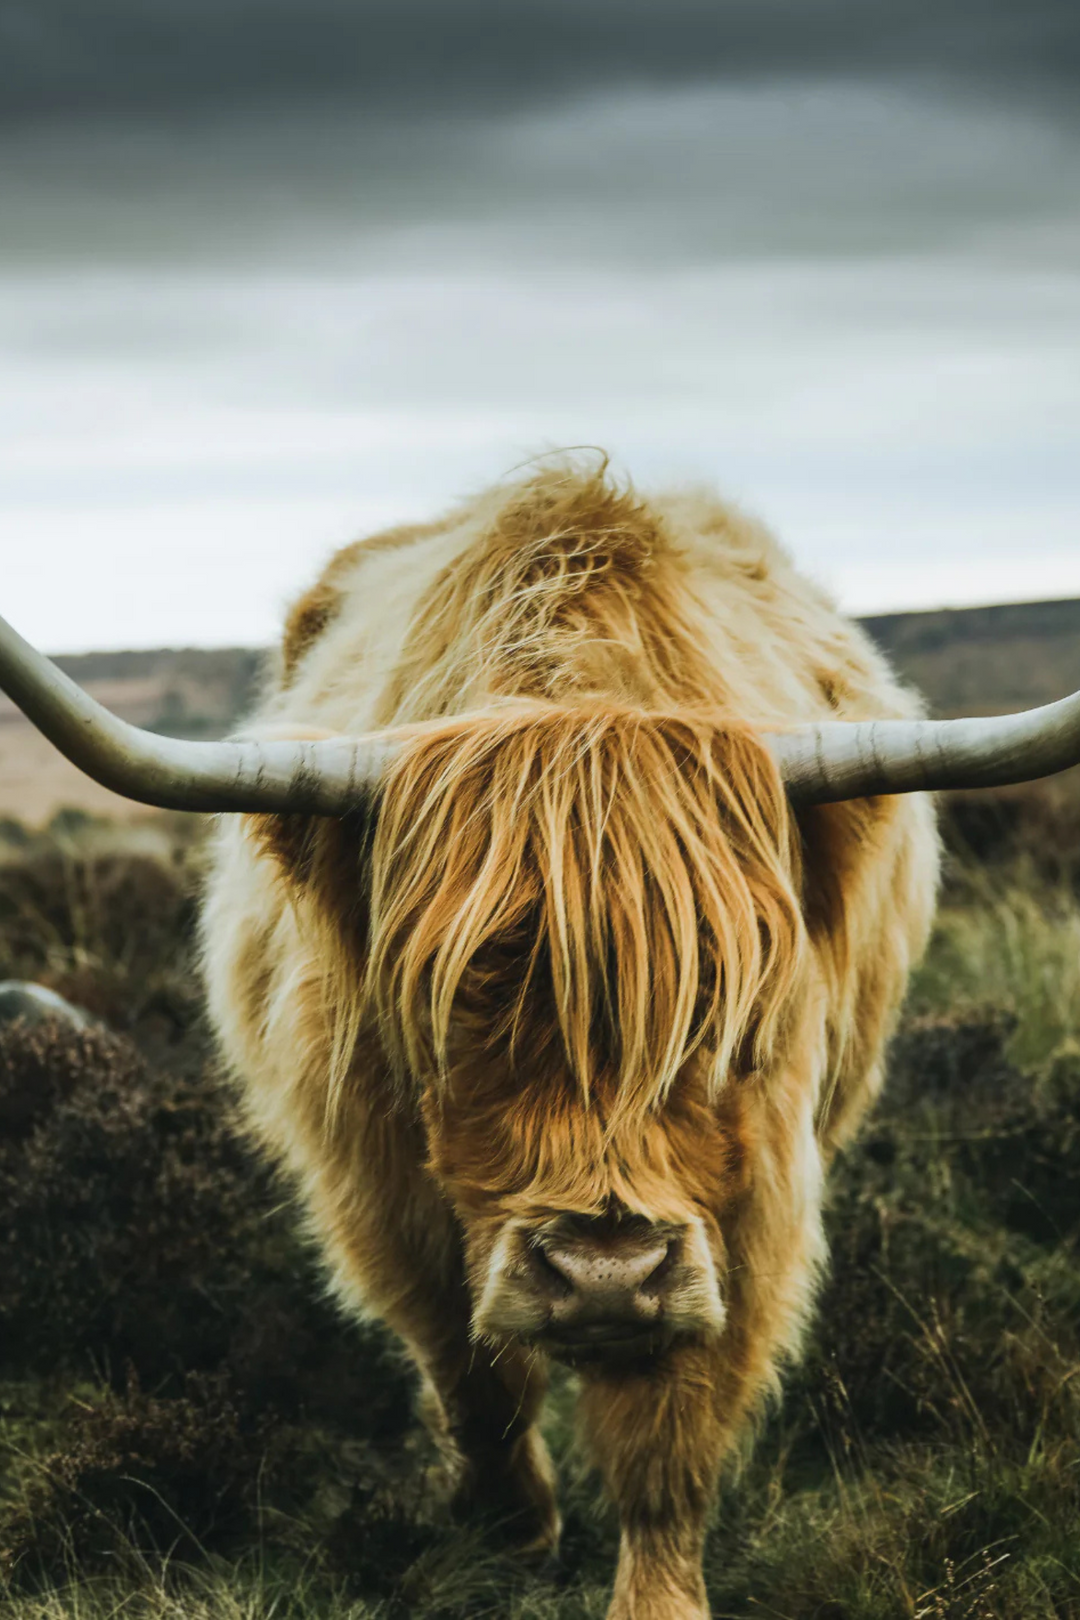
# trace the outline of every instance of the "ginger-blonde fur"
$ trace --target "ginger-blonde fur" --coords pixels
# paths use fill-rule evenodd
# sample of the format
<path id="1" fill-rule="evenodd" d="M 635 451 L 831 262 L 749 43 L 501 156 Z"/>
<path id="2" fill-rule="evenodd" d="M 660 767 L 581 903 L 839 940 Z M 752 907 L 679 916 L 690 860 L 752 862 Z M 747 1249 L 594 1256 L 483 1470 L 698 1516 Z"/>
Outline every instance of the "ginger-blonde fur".
<path id="1" fill-rule="evenodd" d="M 298 817 L 226 818 L 217 837 L 202 924 L 210 1013 L 257 1135 L 290 1172 L 338 1293 L 349 1308 L 381 1317 L 403 1338 L 421 1373 L 425 1411 L 464 1503 L 496 1509 L 531 1547 L 550 1550 L 559 1534 L 551 1467 L 535 1424 L 544 1389 L 544 1356 L 489 1327 L 483 1304 L 510 1232 L 558 1212 L 621 1209 L 694 1228 L 722 1310 L 722 1328 L 684 1338 L 646 1363 L 581 1368 L 580 1426 L 622 1520 L 612 1620 L 691 1620 L 708 1614 L 699 1555 L 719 1472 L 799 1345 L 821 1266 L 823 1171 L 873 1098 L 908 971 L 926 942 L 937 880 L 937 844 L 930 804 L 917 794 L 791 812 L 763 735 L 800 721 L 914 716 L 919 710 L 864 634 L 798 573 L 765 529 L 705 492 L 641 498 L 599 466 L 557 465 L 467 502 L 436 523 L 386 532 L 342 550 L 288 615 L 278 668 L 252 729 L 297 737 L 405 727 L 406 743 L 375 802 L 340 820 Z"/>

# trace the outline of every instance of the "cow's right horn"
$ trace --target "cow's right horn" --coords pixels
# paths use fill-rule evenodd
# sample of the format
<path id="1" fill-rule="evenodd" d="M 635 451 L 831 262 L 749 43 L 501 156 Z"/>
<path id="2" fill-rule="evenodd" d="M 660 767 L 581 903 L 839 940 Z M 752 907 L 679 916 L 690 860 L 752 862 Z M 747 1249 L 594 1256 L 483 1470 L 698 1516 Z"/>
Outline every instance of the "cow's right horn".
<path id="1" fill-rule="evenodd" d="M 90 776 L 119 795 L 154 806 L 193 811 L 301 812 L 341 815 L 368 802 L 400 744 L 389 734 L 301 741 L 238 740 L 205 742 L 163 737 L 134 726 L 111 714 L 0 618 L 0 687 L 63 754 Z"/>

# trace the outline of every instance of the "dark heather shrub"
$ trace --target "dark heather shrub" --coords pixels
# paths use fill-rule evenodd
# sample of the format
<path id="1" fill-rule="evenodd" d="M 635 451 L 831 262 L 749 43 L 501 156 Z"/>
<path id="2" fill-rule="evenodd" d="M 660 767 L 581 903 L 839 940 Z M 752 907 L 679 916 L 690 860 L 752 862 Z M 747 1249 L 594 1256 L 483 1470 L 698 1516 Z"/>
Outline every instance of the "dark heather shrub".
<path id="1" fill-rule="evenodd" d="M 281 1486 L 281 1464 L 265 1421 L 247 1419 L 230 1399 L 223 1382 L 192 1377 L 181 1396 L 164 1400 L 144 1394 L 133 1381 L 123 1395 L 107 1394 L 100 1404 L 73 1410 L 66 1446 L 41 1460 L 21 1504 L 0 1523 L 0 1572 L 22 1586 L 57 1580 L 76 1567 L 84 1573 L 122 1568 L 158 1554 L 191 1557 L 229 1548 L 257 1533 L 260 1502 Z"/>
<path id="2" fill-rule="evenodd" d="M 963 883 L 974 869 L 1021 871 L 1025 885 L 1034 878 L 1053 887 L 1063 885 L 1080 894 L 1080 772 L 1073 770 L 1058 777 L 994 791 L 978 790 L 949 794 L 942 801 L 941 827 L 947 850 L 957 859 L 947 865 L 946 898 L 953 889 L 953 878 Z"/>
<path id="3" fill-rule="evenodd" d="M 262 1169 L 230 1126 L 228 1101 L 214 1082 L 149 1071 L 131 1042 L 100 1029 L 73 1031 L 58 1026 L 13 1024 L 0 1033 L 0 1377 L 96 1373 L 115 1381 L 133 1366 L 144 1388 L 175 1394 L 188 1374 L 227 1371 L 249 1409 L 306 1413 L 364 1434 L 400 1432 L 410 1412 L 410 1382 L 381 1334 L 345 1323 L 324 1298 L 309 1258 L 294 1235 L 285 1191 Z"/>
<path id="4" fill-rule="evenodd" d="M 5 976 L 39 980 L 115 1027 L 131 1027 L 151 1012 L 170 1020 L 173 1036 L 194 1018 L 197 1004 L 189 957 L 194 918 L 193 886 L 179 856 L 173 863 L 157 855 L 111 849 L 81 851 L 47 839 L 23 852 L 20 859 L 0 862 L 0 956 Z"/>

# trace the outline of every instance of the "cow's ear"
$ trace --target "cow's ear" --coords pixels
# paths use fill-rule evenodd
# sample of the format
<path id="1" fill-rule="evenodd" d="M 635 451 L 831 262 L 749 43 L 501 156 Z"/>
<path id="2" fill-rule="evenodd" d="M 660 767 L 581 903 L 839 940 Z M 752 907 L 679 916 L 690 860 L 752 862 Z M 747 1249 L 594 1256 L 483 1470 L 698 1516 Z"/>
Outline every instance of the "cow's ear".
<path id="1" fill-rule="evenodd" d="M 283 879 L 302 888 L 308 888 L 315 862 L 320 818 L 298 813 L 281 814 L 258 813 L 246 815 L 242 818 L 246 832 L 260 852 L 274 861 Z"/>
<path id="2" fill-rule="evenodd" d="M 245 827 L 261 853 L 274 862 L 281 882 L 290 896 L 319 928 L 330 925 L 350 961 L 357 963 L 366 957 L 370 932 L 371 869 L 372 851 L 378 818 L 378 796 L 374 795 L 345 816 L 336 817 L 299 814 L 256 814 L 244 816 Z"/>
<path id="3" fill-rule="evenodd" d="M 346 894 L 351 898 L 368 891 L 364 876 L 376 822 L 379 794 L 369 792 L 344 816 L 326 816 L 303 813 L 253 813 L 242 817 L 247 831 L 260 850 L 276 862 L 285 880 L 307 891 L 322 890 L 323 898 L 339 905 Z M 315 741 L 331 738 L 339 734 L 320 728 L 285 724 L 257 728 L 258 739 Z"/>
<path id="4" fill-rule="evenodd" d="M 879 796 L 822 805 L 798 807 L 795 818 L 802 844 L 802 885 L 803 913 L 812 936 L 821 938 L 840 937 L 844 931 L 847 897 L 859 881 L 858 872 L 872 862 L 886 844 L 901 801 L 895 796 Z"/>

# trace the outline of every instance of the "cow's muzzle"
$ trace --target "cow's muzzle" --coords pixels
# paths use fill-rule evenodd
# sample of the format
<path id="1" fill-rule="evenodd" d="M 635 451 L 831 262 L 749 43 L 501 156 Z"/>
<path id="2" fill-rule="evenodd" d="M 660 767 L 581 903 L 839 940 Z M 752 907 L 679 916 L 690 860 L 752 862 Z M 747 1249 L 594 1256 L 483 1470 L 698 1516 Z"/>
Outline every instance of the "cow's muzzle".
<path id="1" fill-rule="evenodd" d="M 476 1326 L 480 1334 L 526 1339 L 557 1359 L 573 1362 L 639 1358 L 657 1353 L 676 1336 L 720 1330 L 724 1315 L 713 1262 L 698 1221 L 680 1225 L 629 1214 L 596 1216 L 567 1213 L 534 1226 L 516 1225 L 505 1233 L 493 1257 L 489 1278 L 477 1311 Z"/>

